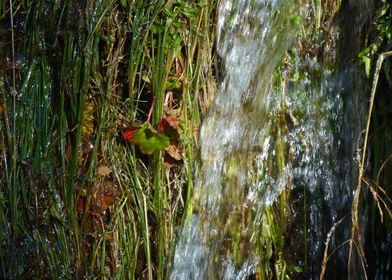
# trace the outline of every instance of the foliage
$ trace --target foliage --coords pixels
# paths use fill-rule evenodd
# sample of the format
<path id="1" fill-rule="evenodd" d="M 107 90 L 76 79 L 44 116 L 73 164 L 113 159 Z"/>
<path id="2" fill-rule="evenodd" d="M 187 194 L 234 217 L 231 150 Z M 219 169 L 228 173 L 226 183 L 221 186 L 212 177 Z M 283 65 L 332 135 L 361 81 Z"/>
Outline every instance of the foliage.
<path id="1" fill-rule="evenodd" d="M 142 153 L 149 155 L 152 155 L 155 151 L 162 150 L 168 147 L 170 143 L 169 142 L 169 138 L 163 134 L 157 132 L 147 123 L 140 127 L 128 127 L 123 133 L 124 138 L 126 141 L 138 146 Z"/>
<path id="2" fill-rule="evenodd" d="M 364 65 L 366 74 L 369 78 L 372 63 L 377 55 L 385 49 L 385 46 L 389 46 L 392 39 L 392 3 L 387 0 L 381 0 L 372 22 L 372 26 L 369 33 L 367 47 L 359 53 L 359 57 L 361 61 Z"/>
<path id="3" fill-rule="evenodd" d="M 214 1 L 156 0 L 125 1 L 121 0 L 81 1 L 55 1 L 26 0 L 22 1 L 0 2 L 1 67 L 0 72 L 0 174 L 0 277 L 45 279 L 50 278 L 80 279 L 85 278 L 138 279 L 163 279 L 167 272 L 167 260 L 172 258 L 176 231 L 191 202 L 192 171 L 189 167 L 196 158 L 193 152 L 197 145 L 195 132 L 200 124 L 198 94 L 205 94 L 205 81 L 211 78 L 211 54 L 213 30 Z M 117 131 L 131 132 L 125 125 L 130 123 L 138 127 L 135 138 L 129 139 L 138 149 L 126 144 Z M 151 124 L 137 125 L 145 121 L 151 107 Z M 173 115 L 177 124 L 162 124 L 169 120 Z M 11 22 L 10 7 L 14 13 Z"/>

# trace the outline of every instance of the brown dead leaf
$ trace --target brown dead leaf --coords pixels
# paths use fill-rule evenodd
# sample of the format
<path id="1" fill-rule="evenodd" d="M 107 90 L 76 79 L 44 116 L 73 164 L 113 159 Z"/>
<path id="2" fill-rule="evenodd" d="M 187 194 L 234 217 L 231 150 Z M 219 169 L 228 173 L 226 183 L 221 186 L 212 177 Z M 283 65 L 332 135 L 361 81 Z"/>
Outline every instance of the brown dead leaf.
<path id="1" fill-rule="evenodd" d="M 185 156 L 181 142 L 175 140 L 171 140 L 170 146 L 165 149 L 164 162 L 164 166 L 167 168 L 172 168 L 170 167 L 181 165 Z"/>
<path id="2" fill-rule="evenodd" d="M 164 134 L 170 138 L 171 139 L 179 139 L 180 135 L 178 129 L 178 122 L 177 118 L 173 115 L 169 115 L 162 118 L 158 126 L 158 130 L 159 132 Z"/>
<path id="3" fill-rule="evenodd" d="M 168 169 L 169 169 L 173 167 L 179 166 L 184 162 L 181 160 L 179 161 L 170 156 L 168 153 L 165 153 L 164 158 L 164 167 Z"/>
<path id="4" fill-rule="evenodd" d="M 96 174 L 99 176 L 106 177 L 111 173 L 111 169 L 108 166 L 102 165 L 98 167 L 97 170 Z"/>
<path id="5" fill-rule="evenodd" d="M 184 159 L 184 153 L 181 147 L 179 142 L 175 141 L 172 141 L 170 146 L 165 149 L 166 152 L 173 158 L 178 161 L 180 161 Z"/>
<path id="6" fill-rule="evenodd" d="M 115 203 L 115 202 L 120 195 L 120 192 L 118 188 L 115 184 L 108 180 L 106 180 L 100 184 L 93 189 L 94 199 L 92 202 L 93 206 L 100 209 L 101 211 L 105 211 L 106 210 Z"/>

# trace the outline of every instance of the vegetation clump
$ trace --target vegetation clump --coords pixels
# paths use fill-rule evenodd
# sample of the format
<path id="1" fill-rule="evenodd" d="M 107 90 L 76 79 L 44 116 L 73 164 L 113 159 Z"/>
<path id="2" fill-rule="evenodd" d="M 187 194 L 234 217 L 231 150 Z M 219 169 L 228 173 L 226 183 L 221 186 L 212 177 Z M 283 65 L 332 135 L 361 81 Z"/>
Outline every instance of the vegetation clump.
<path id="1" fill-rule="evenodd" d="M 201 97 L 206 95 L 206 81 L 212 79 L 211 60 L 214 31 L 212 23 L 216 3 L 212 1 L 159 0 L 151 1 L 53 1 L 0 1 L 1 68 L 0 73 L 0 124 L 1 179 L 0 184 L 0 278 L 62 278 L 71 279 L 89 277 L 117 279 L 163 279 L 167 273 L 168 262 L 172 257 L 177 230 L 190 204 L 193 174 L 192 166 L 197 157 L 195 151 L 200 118 Z"/>

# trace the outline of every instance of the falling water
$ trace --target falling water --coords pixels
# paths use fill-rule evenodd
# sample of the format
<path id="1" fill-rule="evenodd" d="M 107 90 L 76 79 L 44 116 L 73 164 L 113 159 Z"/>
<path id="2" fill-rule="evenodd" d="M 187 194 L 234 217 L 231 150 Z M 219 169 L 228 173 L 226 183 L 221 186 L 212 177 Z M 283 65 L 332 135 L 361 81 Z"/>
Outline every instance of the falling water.
<path id="1" fill-rule="evenodd" d="M 201 176 L 196 179 L 193 215 L 186 221 L 176 248 L 170 279 L 246 279 L 254 273 L 261 262 L 255 239 L 264 217 L 266 207 L 271 206 L 285 189 L 291 190 L 291 217 L 284 236 L 288 254 L 304 269 L 304 274 L 310 279 L 317 279 L 320 272 L 325 239 L 333 224 L 349 214 L 353 188 L 357 171 L 356 155 L 360 144 L 360 134 L 364 121 L 364 97 L 367 89 L 363 77 L 355 64 L 347 62 L 359 52 L 362 46 L 360 35 L 370 13 L 372 1 L 347 1 L 342 5 L 339 24 L 330 24 L 330 29 L 319 49 L 315 52 L 295 43 L 295 28 L 292 24 L 295 18 L 304 18 L 314 16 L 314 6 L 300 1 L 258 0 L 222 0 L 219 7 L 217 51 L 222 62 L 222 78 L 214 105 L 203 123 L 200 137 L 202 167 Z M 342 246 L 330 261 L 332 267 L 337 269 L 328 276 L 334 279 L 340 275 L 347 275 L 347 247 Z M 349 218 L 346 224 L 331 238 L 331 247 L 336 248 L 349 237 Z M 290 65 L 296 69 L 284 69 L 284 65 L 280 67 L 280 84 L 273 86 L 275 71 L 285 52 Z M 357 271 L 350 275 L 358 280 L 362 274 Z M 295 73 L 285 77 L 285 71 Z M 351 21 L 346 14 L 355 15 Z"/>
<path id="2" fill-rule="evenodd" d="M 222 70 L 224 78 L 219 86 L 218 96 L 202 127 L 200 138 L 201 142 L 202 176 L 197 181 L 195 195 L 200 204 L 184 227 L 181 239 L 176 249 L 172 279 L 213 279 L 217 277 L 225 279 L 242 279 L 254 272 L 258 261 L 251 249 L 242 258 L 242 264 L 233 266 L 232 252 L 237 249 L 228 244 L 235 238 L 235 231 L 239 230 L 237 238 L 243 239 L 245 243 L 252 243 L 252 219 L 250 214 L 253 210 L 251 206 L 262 202 L 258 196 L 258 185 L 250 184 L 248 173 L 250 162 L 257 152 L 262 157 L 268 150 L 268 141 L 260 145 L 260 136 L 268 130 L 269 123 L 267 114 L 269 106 L 272 74 L 292 38 L 286 30 L 290 23 L 290 17 L 298 7 L 295 1 L 263 0 L 250 1 L 238 0 L 236 1 L 221 1 L 219 10 L 217 50 L 224 66 Z M 249 214 L 248 223 L 242 224 L 237 222 Z M 276 189 L 276 196 L 280 193 Z M 270 196 L 267 200 L 274 200 Z"/>

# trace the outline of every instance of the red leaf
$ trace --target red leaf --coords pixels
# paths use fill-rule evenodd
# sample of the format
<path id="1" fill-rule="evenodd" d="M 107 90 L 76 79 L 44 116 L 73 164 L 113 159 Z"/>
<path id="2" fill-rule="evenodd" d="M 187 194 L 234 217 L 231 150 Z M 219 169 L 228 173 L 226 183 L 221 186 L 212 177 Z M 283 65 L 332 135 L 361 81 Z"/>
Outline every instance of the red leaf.
<path id="1" fill-rule="evenodd" d="M 138 130 L 140 129 L 140 127 L 130 126 L 128 126 L 123 132 L 123 137 L 126 142 L 132 143 Z"/>
<path id="2" fill-rule="evenodd" d="M 77 213 L 80 214 L 84 213 L 85 209 L 86 199 L 85 197 L 79 197 L 78 201 L 77 202 Z"/>
<path id="3" fill-rule="evenodd" d="M 165 134 L 167 136 L 172 139 L 178 139 L 180 136 L 178 130 L 178 121 L 176 117 L 174 116 L 169 116 L 171 115 L 164 117 L 163 117 L 160 122 L 158 126 L 158 131 Z"/>
<path id="4" fill-rule="evenodd" d="M 131 143 L 138 147 L 140 151 L 144 154 L 150 155 L 154 153 L 155 151 L 164 149 L 170 145 L 169 137 L 164 134 L 157 132 L 149 123 L 145 123 L 140 127 L 127 127 L 123 133 L 123 136 L 126 141 Z"/>

